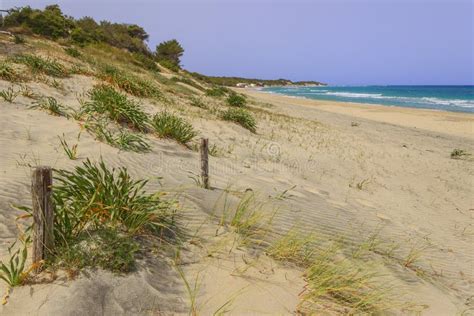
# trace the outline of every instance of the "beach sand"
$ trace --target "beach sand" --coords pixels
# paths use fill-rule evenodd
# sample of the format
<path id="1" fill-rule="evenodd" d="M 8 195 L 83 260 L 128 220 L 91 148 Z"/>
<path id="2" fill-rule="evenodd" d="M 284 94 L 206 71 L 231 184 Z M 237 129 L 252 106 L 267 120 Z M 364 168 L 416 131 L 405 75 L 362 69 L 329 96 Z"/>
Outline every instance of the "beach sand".
<path id="1" fill-rule="evenodd" d="M 228 248 L 233 236 L 232 232 L 216 233 L 217 224 L 208 216 L 222 211 L 217 203 L 227 189 L 237 192 L 252 191 L 278 211 L 273 222 L 274 230 L 282 233 L 294 227 L 306 233 L 314 233 L 326 240 L 338 240 L 351 247 L 375 235 L 384 243 L 396 245 L 393 256 L 381 257 L 383 273 L 397 288 L 397 295 L 413 303 L 410 312 L 418 311 L 426 315 L 454 315 L 473 309 L 474 253 L 473 161 L 470 156 L 457 160 L 450 157 L 451 150 L 458 148 L 474 153 L 474 115 L 459 113 L 299 99 L 247 90 L 237 89 L 248 96 L 258 124 L 256 135 L 232 123 L 208 118 L 205 110 L 184 108 L 179 102 L 174 110 L 187 117 L 203 137 L 207 137 L 220 153 L 210 158 L 211 190 L 199 189 L 189 175 L 199 174 L 199 154 L 172 141 L 148 137 L 153 149 L 149 154 L 122 152 L 96 140 L 86 132 L 81 133 L 78 161 L 69 161 L 60 148 L 58 135 L 65 134 L 66 139 L 74 140 L 82 128 L 77 122 L 26 108 L 32 101 L 20 95 L 12 104 L 1 101 L 0 127 L 0 256 L 6 259 L 8 246 L 18 235 L 15 218 L 20 213 L 12 208 L 12 204 L 30 204 L 30 171 L 27 165 L 48 164 L 55 168 L 72 168 L 88 157 L 97 161 L 101 156 L 110 166 L 125 166 L 136 178 L 151 178 L 148 190 L 163 190 L 179 196 L 185 217 L 185 228 L 203 238 L 199 246 L 189 242 L 183 252 L 183 270 L 189 281 L 200 283 L 196 299 L 201 315 L 211 314 L 224 305 L 236 315 L 267 314 L 290 314 L 294 312 L 305 284 L 303 270 L 276 262 L 262 254 L 257 260 L 246 248 Z M 168 258 L 158 256 L 141 260 L 138 271 L 125 276 L 117 276 L 104 272 L 89 272 L 73 280 L 60 276 L 54 282 L 15 288 L 0 312 L 5 315 L 128 314 L 187 314 L 190 299 L 182 280 Z M 61 81 L 66 89 L 60 91 L 40 83 L 29 83 L 34 91 L 53 96 L 60 102 L 76 108 L 80 105 L 75 96 L 91 88 L 96 81 L 89 77 L 75 75 Z M 150 114 L 160 110 L 163 106 L 143 100 L 143 106 Z M 0 91 L 10 84 L 0 80 Z M 0 293 L 6 289 L 2 283 Z"/>

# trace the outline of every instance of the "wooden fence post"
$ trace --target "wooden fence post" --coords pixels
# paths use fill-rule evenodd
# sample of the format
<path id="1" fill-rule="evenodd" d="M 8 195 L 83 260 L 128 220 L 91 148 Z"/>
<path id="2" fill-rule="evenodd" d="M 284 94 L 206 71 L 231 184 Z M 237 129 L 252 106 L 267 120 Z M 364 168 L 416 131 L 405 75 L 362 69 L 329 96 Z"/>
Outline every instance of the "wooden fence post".
<path id="1" fill-rule="evenodd" d="M 54 234 L 53 230 L 54 220 L 54 211 L 52 197 L 52 169 L 47 166 L 39 166 L 34 169 L 32 175 L 32 182 L 31 186 L 32 196 L 32 205 L 34 225 L 33 226 L 33 264 L 38 263 L 46 258 L 49 252 L 53 251 L 54 243 Z"/>
<path id="2" fill-rule="evenodd" d="M 208 153 L 208 139 L 206 138 L 202 138 L 201 141 L 200 154 L 201 152 L 201 175 L 202 181 L 204 188 L 208 189 L 210 188 L 209 183 L 209 174 Z"/>

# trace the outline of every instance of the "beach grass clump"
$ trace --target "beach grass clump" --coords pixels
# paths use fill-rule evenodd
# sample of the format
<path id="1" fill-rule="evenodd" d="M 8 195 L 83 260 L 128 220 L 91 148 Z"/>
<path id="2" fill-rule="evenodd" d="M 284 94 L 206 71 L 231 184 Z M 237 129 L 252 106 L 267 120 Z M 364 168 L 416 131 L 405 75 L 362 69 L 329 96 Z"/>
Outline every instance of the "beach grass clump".
<path id="1" fill-rule="evenodd" d="M 13 87 L 9 87 L 8 89 L 0 91 L 0 97 L 4 99 L 7 102 L 12 103 L 17 96 L 18 96 L 20 92 L 19 91 L 15 91 Z"/>
<path id="2" fill-rule="evenodd" d="M 132 95 L 139 97 L 162 98 L 163 96 L 159 88 L 150 81 L 141 78 L 137 76 L 113 66 L 109 65 L 104 65 L 100 70 L 99 77 L 103 80 L 111 84 Z"/>
<path id="3" fill-rule="evenodd" d="M 132 53 L 134 65 L 135 64 L 147 70 L 158 73 L 160 70 L 156 63 L 154 59 L 142 53 Z"/>
<path id="4" fill-rule="evenodd" d="M 28 274 L 25 270 L 25 265 L 27 258 L 27 247 L 25 242 L 22 248 L 18 248 L 16 251 L 12 251 L 16 244 L 16 241 L 10 246 L 8 248 L 9 258 L 7 263 L 0 261 L 0 277 L 7 285 L 11 287 L 22 285 Z"/>
<path id="5" fill-rule="evenodd" d="M 383 312 L 390 308 L 395 304 L 390 297 L 390 288 L 384 285 L 378 273 L 364 262 L 364 263 L 346 259 L 340 252 L 339 246 L 333 245 L 319 251 L 313 257 L 312 262 L 306 270 L 305 277 L 307 284 L 305 290 L 302 294 L 302 301 L 301 306 L 317 306 L 323 301 L 332 302 L 337 309 L 343 308 L 347 314 L 362 313 L 366 313 L 370 314 Z"/>
<path id="6" fill-rule="evenodd" d="M 13 62 L 26 65 L 35 75 L 39 73 L 54 77 L 62 78 L 70 76 L 67 69 L 62 65 L 56 61 L 50 58 L 44 58 L 36 55 L 28 54 L 20 54 L 13 57 L 12 60 Z"/>
<path id="7" fill-rule="evenodd" d="M 239 241 L 239 245 L 256 246 L 261 246 L 265 241 L 265 237 L 271 230 L 271 223 L 275 214 L 276 213 L 269 214 L 263 210 L 264 203 L 260 202 L 257 197 L 253 192 L 248 192 L 243 195 L 235 206 L 231 208 L 227 201 L 227 194 L 225 197 L 225 202 L 223 212 L 220 221 L 220 225 L 228 225 L 241 237 Z"/>
<path id="8" fill-rule="evenodd" d="M 49 114 L 57 116 L 68 116 L 67 111 L 66 113 L 66 108 L 61 104 L 53 97 L 43 97 L 33 103 L 29 108 L 36 109 L 41 109 L 47 111 Z"/>
<path id="9" fill-rule="evenodd" d="M 105 227 L 116 227 L 131 235 L 145 231 L 158 233 L 164 229 L 171 229 L 174 222 L 174 210 L 170 209 L 170 204 L 161 200 L 159 195 L 145 193 L 144 186 L 149 182 L 145 180 L 133 180 L 126 168 L 108 168 L 103 161 L 94 163 L 87 159 L 81 166 L 77 166 L 73 171 L 61 170 L 55 170 L 55 185 L 53 189 L 53 197 L 56 208 L 55 215 L 55 238 L 59 241 L 72 239 L 89 228 L 95 230 Z"/>
<path id="10" fill-rule="evenodd" d="M 106 143 L 114 147 L 124 151 L 130 151 L 140 153 L 145 153 L 150 151 L 151 147 L 146 140 L 142 134 L 136 133 L 131 132 L 125 129 L 121 129 L 117 132 L 113 132 L 108 127 L 108 121 L 99 119 L 95 121 L 87 122 L 85 126 L 88 131 L 95 135 L 98 140 Z"/>
<path id="11" fill-rule="evenodd" d="M 236 123 L 247 129 L 253 133 L 256 133 L 256 122 L 254 118 L 249 111 L 246 110 L 242 108 L 230 108 L 226 111 L 222 113 L 222 118 L 227 121 L 231 121 Z"/>
<path id="12" fill-rule="evenodd" d="M 92 101 L 83 103 L 81 111 L 86 114 L 93 115 L 96 113 L 100 114 L 104 114 L 112 120 L 120 124 L 126 125 L 129 127 L 142 132 L 146 132 L 148 130 L 149 122 L 149 117 L 141 108 L 139 104 L 129 98 L 124 94 L 117 91 L 111 86 L 101 84 L 103 85 L 97 85 L 87 93 L 91 100 Z"/>
<path id="13" fill-rule="evenodd" d="M 227 88 L 219 86 L 217 86 L 210 89 L 206 90 L 206 96 L 215 97 L 222 97 L 226 95 L 228 93 L 230 93 L 230 90 Z"/>
<path id="14" fill-rule="evenodd" d="M 22 76 L 12 67 L 10 63 L 4 61 L 0 63 L 0 79 L 5 80 L 11 82 L 19 82 L 23 80 Z"/>
<path id="15" fill-rule="evenodd" d="M 228 105 L 236 107 L 243 107 L 246 105 L 247 101 L 244 96 L 235 93 L 231 93 L 226 100 Z"/>
<path id="16" fill-rule="evenodd" d="M 266 251 L 268 255 L 279 261 L 287 262 L 291 262 L 299 266 L 307 267 L 310 265 L 315 254 L 315 250 L 314 248 L 316 241 L 314 234 L 304 234 L 294 229 L 293 229 L 288 232 L 273 242 Z"/>
<path id="17" fill-rule="evenodd" d="M 470 155 L 466 150 L 456 148 L 451 152 L 450 157 L 453 159 L 462 159 Z"/>
<path id="18" fill-rule="evenodd" d="M 153 117 L 152 126 L 154 130 L 160 137 L 173 139 L 182 144 L 185 144 L 192 140 L 197 134 L 192 125 L 180 117 L 166 111 L 158 113 Z"/>
<path id="19" fill-rule="evenodd" d="M 202 100 L 202 99 L 194 97 L 191 97 L 190 100 L 191 101 L 190 103 L 192 106 L 204 109 L 207 109 L 208 107 Z"/>

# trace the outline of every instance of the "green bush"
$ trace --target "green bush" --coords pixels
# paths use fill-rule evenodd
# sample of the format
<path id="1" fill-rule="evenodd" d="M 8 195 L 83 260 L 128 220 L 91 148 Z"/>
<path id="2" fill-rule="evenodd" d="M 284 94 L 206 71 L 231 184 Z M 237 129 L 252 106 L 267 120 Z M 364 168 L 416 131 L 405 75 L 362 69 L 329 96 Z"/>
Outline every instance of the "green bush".
<path id="1" fill-rule="evenodd" d="M 229 91 L 229 89 L 224 87 L 215 87 L 210 89 L 209 88 L 206 92 L 207 97 L 208 96 L 215 97 L 221 97 L 226 95 Z"/>
<path id="2" fill-rule="evenodd" d="M 159 61 L 159 64 L 164 67 L 174 72 L 178 72 L 180 69 L 180 67 L 174 63 L 170 61 L 165 59 L 166 60 L 163 60 Z"/>
<path id="3" fill-rule="evenodd" d="M 235 93 L 233 93 L 226 99 L 227 103 L 231 106 L 240 107 L 244 107 L 246 104 L 246 99 L 242 96 Z"/>
<path id="4" fill-rule="evenodd" d="M 153 59 L 153 58 L 150 57 L 142 53 L 133 53 L 134 63 L 139 66 L 145 69 L 155 72 L 160 72 L 160 70 Z"/>
<path id="5" fill-rule="evenodd" d="M 254 133 L 256 132 L 256 122 L 251 113 L 246 110 L 242 108 L 230 108 L 222 114 L 222 118 L 225 120 L 234 122 Z"/>
<path id="6" fill-rule="evenodd" d="M 76 58 L 81 57 L 82 54 L 77 49 L 73 47 L 68 47 L 63 50 L 67 53 L 65 54 L 67 54 L 72 57 Z"/>
<path id="7" fill-rule="evenodd" d="M 197 134 L 193 128 L 191 124 L 190 124 L 180 117 L 174 115 L 165 111 L 155 115 L 152 121 L 152 125 L 157 134 L 161 137 L 174 139 L 180 143 L 185 144 L 194 138 Z"/>
<path id="8" fill-rule="evenodd" d="M 88 92 L 91 101 L 83 104 L 81 111 L 92 116 L 96 113 L 101 114 L 106 114 L 110 119 L 115 121 L 120 124 L 125 124 L 129 127 L 144 132 L 148 131 L 149 119 L 147 114 L 143 112 L 139 105 L 124 94 L 117 91 L 112 87 L 107 85 L 98 85 Z"/>

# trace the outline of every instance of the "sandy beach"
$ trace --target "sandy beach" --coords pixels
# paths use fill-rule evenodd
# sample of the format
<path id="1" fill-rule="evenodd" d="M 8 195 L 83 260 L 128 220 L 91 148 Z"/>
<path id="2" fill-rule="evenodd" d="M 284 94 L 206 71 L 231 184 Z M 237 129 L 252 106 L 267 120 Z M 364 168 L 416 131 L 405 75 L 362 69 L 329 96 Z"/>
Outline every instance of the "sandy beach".
<path id="1" fill-rule="evenodd" d="M 294 314 L 306 283 L 303 269 L 278 262 L 263 253 L 256 256 L 254 250 L 235 246 L 236 233 L 218 226 L 219 219 L 224 209 L 222 197 L 231 192 L 230 205 L 247 192 L 254 192 L 269 212 L 276 211 L 272 224 L 274 233 L 280 236 L 294 227 L 306 235 L 315 234 L 321 240 L 338 242 L 351 254 L 365 248 L 369 260 L 384 277 L 384 282 L 393 286 L 402 304 L 393 310 L 396 314 L 455 315 L 472 311 L 474 284 L 474 200 L 474 164 L 470 154 L 455 160 L 450 155 L 455 148 L 474 154 L 474 115 L 468 114 L 293 98 L 250 90 L 234 89 L 247 95 L 248 107 L 257 120 L 257 133 L 252 133 L 236 124 L 222 120 L 210 110 L 190 106 L 186 99 L 171 95 L 167 104 L 144 98 L 140 99 L 140 106 L 150 115 L 165 109 L 189 120 L 201 137 L 207 137 L 216 152 L 210 158 L 210 179 L 213 190 L 206 190 L 196 185 L 195 178 L 199 173 L 199 152 L 169 140 L 146 135 L 151 147 L 150 153 L 133 153 L 119 150 L 99 141 L 85 130 L 81 122 L 29 108 L 32 100 L 20 94 L 13 102 L 1 102 L 0 126 L 0 257 L 6 259 L 8 246 L 18 235 L 16 217 L 21 213 L 11 205 L 30 205 L 30 166 L 45 164 L 70 170 L 88 158 L 97 162 L 101 157 L 109 166 L 126 167 L 134 177 L 149 179 L 148 191 L 160 190 L 178 198 L 183 215 L 182 225 L 190 236 L 178 256 L 151 250 L 142 255 L 137 272 L 121 276 L 102 271 L 89 271 L 73 279 L 60 272 L 51 280 L 14 288 L 0 313 L 7 315 L 25 315 L 89 314 L 94 315 L 156 314 L 163 315 L 187 314 L 190 297 L 174 265 L 178 262 L 188 281 L 200 283 L 195 295 L 196 305 L 202 315 L 212 314 L 224 305 L 233 315 Z M 64 88 L 58 89 L 41 82 L 27 82 L 33 92 L 54 97 L 59 102 L 75 109 L 81 107 L 77 96 L 91 89 L 99 80 L 91 76 L 75 74 L 58 80 Z M 58 135 L 62 135 L 73 144 L 79 133 L 78 160 L 68 160 L 60 146 Z M 200 90 L 195 89 L 205 103 L 218 109 L 223 106 L 221 100 L 205 96 Z M 70 57 L 57 53 L 62 63 L 72 62 Z M 0 91 L 11 87 L 9 82 L 0 80 Z M 175 76 L 163 69 L 162 76 Z M 0 293 L 7 289 L 2 282 Z M 314 246 L 324 248 L 325 242 Z"/>

